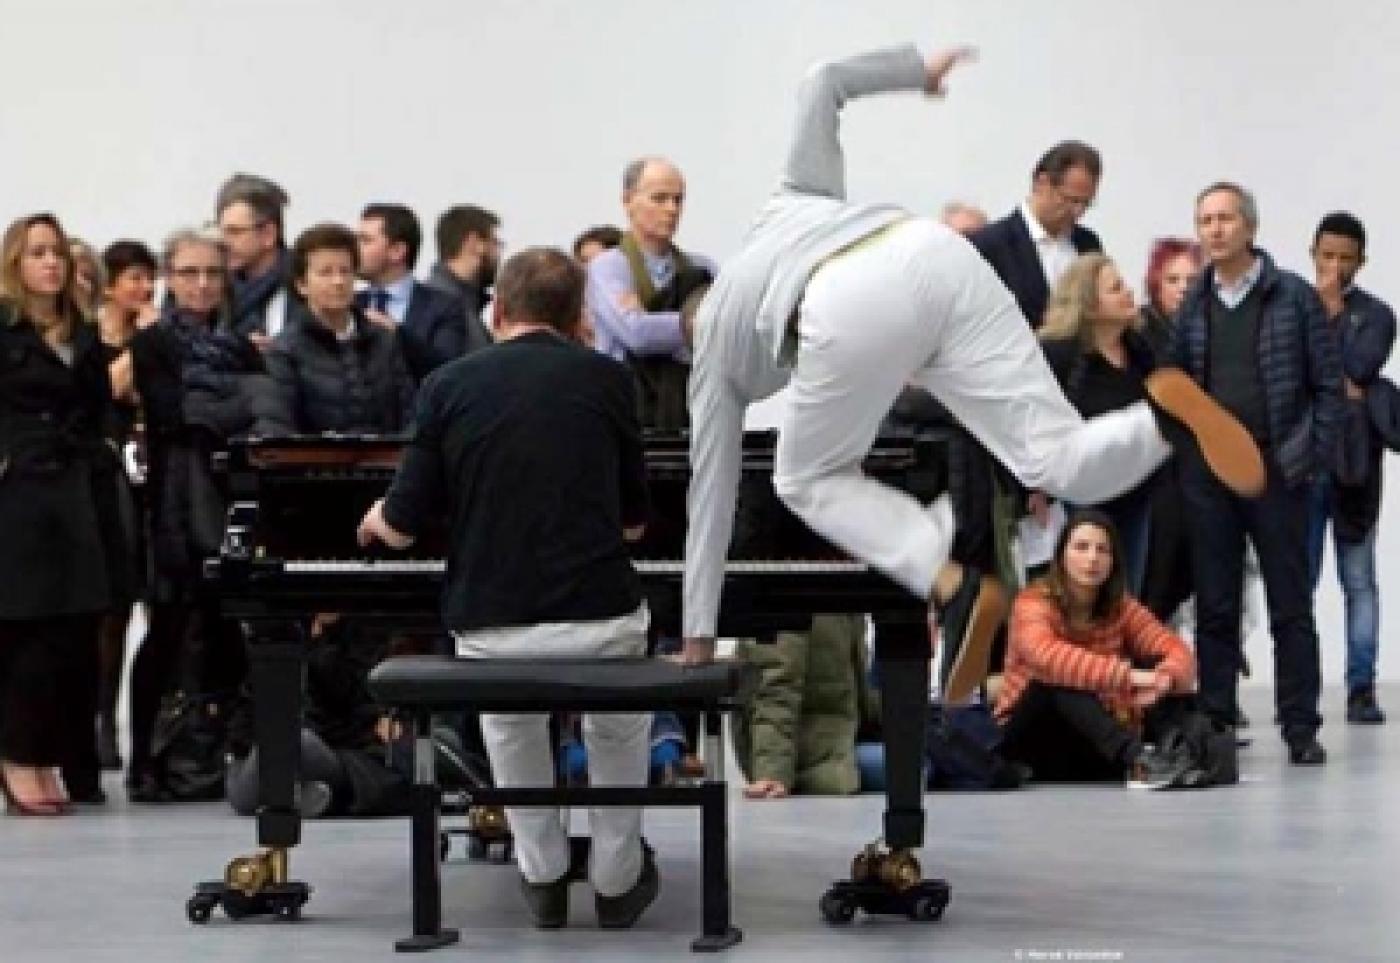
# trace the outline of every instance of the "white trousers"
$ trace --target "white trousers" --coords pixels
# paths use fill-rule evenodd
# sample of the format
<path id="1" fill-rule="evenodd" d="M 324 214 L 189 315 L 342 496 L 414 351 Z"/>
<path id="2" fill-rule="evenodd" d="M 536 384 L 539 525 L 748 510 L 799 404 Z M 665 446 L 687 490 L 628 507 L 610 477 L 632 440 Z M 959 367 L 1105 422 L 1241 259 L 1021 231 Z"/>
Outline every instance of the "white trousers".
<path id="1" fill-rule="evenodd" d="M 1081 504 L 1095 504 L 1136 486 L 1171 453 L 1146 402 L 1090 420 L 1081 418 L 1064 396 L 1033 333 L 1009 292 L 968 242 L 940 224 L 914 218 L 826 263 L 809 280 L 798 317 L 799 349 L 778 441 L 774 479 L 776 492 L 814 531 L 880 570 L 920 597 L 929 597 L 935 576 L 948 558 L 955 528 L 947 495 L 928 505 L 863 475 L 860 467 L 899 391 L 908 383 L 928 390 L 1026 486 Z"/>
<path id="2" fill-rule="evenodd" d="M 557 623 L 453 633 L 460 658 L 619 658 L 644 656 L 649 615 L 644 603 L 636 611 L 614 619 L 572 623 Z M 482 733 L 496 783 L 503 787 L 554 785 L 554 767 L 548 732 L 547 714 L 482 714 Z M 645 786 L 648 778 L 651 714 L 586 714 L 583 719 L 583 734 L 591 786 Z M 618 896 L 634 886 L 642 869 L 641 809 L 632 807 L 608 807 L 589 810 L 590 833 L 592 838 L 589 877 L 596 891 L 603 896 Z M 515 856 L 524 878 L 531 883 L 551 883 L 561 878 L 569 869 L 570 853 L 565 813 L 559 809 L 510 807 L 505 811 L 514 837 Z"/>

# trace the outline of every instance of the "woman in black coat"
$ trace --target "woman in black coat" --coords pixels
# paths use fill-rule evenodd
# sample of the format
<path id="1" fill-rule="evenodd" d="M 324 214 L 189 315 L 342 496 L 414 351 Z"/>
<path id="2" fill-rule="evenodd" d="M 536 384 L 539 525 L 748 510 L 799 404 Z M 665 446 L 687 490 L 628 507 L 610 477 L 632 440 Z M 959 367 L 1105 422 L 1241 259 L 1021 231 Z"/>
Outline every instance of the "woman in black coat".
<path id="1" fill-rule="evenodd" d="M 111 396 L 106 364 L 95 327 L 84 323 L 78 310 L 69 244 L 57 219 L 41 213 L 16 220 L 0 242 L 0 533 L 0 761 L 4 791 L 11 813 L 52 816 L 68 812 L 69 800 L 54 770 L 81 750 L 94 755 L 88 770 L 96 772 L 92 719 L 72 710 L 95 676 L 97 623 L 109 604 L 103 517 L 98 508 L 96 475 L 105 456 L 102 432 Z"/>
<path id="2" fill-rule="evenodd" d="M 348 228 L 335 224 L 320 224 L 307 229 L 297 238 L 291 253 L 292 284 L 306 304 L 277 338 L 267 356 L 268 372 L 277 389 L 267 417 L 259 417 L 256 430 L 259 434 L 343 433 L 392 434 L 406 429 L 414 391 L 396 331 L 372 323 L 354 307 L 354 281 L 358 271 L 357 237 Z"/>

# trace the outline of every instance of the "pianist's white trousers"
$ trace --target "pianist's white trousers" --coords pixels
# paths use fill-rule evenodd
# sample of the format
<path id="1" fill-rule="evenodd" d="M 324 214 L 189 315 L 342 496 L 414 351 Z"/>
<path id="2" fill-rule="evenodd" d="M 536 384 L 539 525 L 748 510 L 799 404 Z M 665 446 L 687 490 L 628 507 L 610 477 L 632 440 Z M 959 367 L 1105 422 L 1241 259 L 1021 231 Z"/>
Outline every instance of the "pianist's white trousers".
<path id="1" fill-rule="evenodd" d="M 453 633 L 460 658 L 619 658 L 644 656 L 649 615 L 644 602 L 636 611 L 617 618 L 587 622 L 557 623 Z M 646 786 L 650 746 L 651 714 L 586 714 L 583 719 L 583 734 L 591 786 Z M 554 783 L 553 757 L 548 736 L 547 714 L 483 714 L 481 728 L 495 780 L 499 786 L 548 786 Z M 618 896 L 635 885 L 642 867 L 641 809 L 626 807 L 591 808 L 589 818 L 592 841 L 589 877 L 596 891 L 605 896 Z M 556 808 L 507 808 L 518 865 L 525 879 L 533 883 L 550 883 L 562 877 L 569 868 L 570 852 L 565 814 Z"/>
<path id="2" fill-rule="evenodd" d="M 860 467 L 899 391 L 908 383 L 927 389 L 1025 485 L 1082 504 L 1097 504 L 1136 485 L 1164 461 L 1170 451 L 1146 402 L 1086 422 L 1065 399 L 1036 339 L 1010 293 L 967 241 L 940 224 L 913 218 L 830 260 L 810 278 L 798 316 L 799 348 L 777 446 L 774 480 L 777 493 L 812 529 L 924 598 L 950 552 L 954 528 L 950 502 L 945 495 L 926 508 L 917 500 L 864 476 Z"/>

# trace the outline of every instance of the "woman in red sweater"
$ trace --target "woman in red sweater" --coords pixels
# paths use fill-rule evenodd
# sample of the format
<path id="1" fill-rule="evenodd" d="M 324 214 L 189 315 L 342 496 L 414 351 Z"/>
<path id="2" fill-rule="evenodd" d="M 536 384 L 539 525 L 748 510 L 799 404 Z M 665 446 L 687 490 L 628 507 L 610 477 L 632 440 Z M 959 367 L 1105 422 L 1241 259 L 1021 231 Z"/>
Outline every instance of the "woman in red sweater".
<path id="1" fill-rule="evenodd" d="M 1181 750 L 1158 751 L 1147 740 L 1190 710 L 1184 696 L 1195 684 L 1195 661 L 1186 645 L 1125 591 L 1125 576 L 1113 523 L 1102 511 L 1087 509 L 1073 513 L 1061 534 L 1049 572 L 1018 595 L 1012 611 L 1003 684 L 996 700 L 995 714 L 1003 729 L 1002 755 L 1027 764 L 1040 780 L 1096 781 L 1129 779 L 1129 785 L 1163 788 L 1180 782 L 1193 763 Z"/>

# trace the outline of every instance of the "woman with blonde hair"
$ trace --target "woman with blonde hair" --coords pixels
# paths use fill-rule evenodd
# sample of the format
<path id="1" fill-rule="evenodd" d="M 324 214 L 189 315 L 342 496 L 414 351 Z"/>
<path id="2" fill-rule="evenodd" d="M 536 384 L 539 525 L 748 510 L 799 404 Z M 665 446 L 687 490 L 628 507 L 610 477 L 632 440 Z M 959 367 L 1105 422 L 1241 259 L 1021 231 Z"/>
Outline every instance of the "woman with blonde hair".
<path id="1" fill-rule="evenodd" d="M 95 327 L 84 322 L 69 243 L 58 220 L 52 214 L 35 214 L 13 221 L 0 240 L 0 533 L 0 732 L 0 786 L 12 814 L 53 817 L 69 811 L 69 794 L 100 794 L 91 719 L 73 710 L 78 688 L 92 686 L 96 673 L 96 635 L 99 618 L 109 603 L 102 520 L 97 501 L 95 476 L 104 456 L 102 430 L 111 398 L 106 366 Z M 94 785 L 65 789 L 55 770 L 67 762 L 93 777 Z"/>
<path id="2" fill-rule="evenodd" d="M 1098 252 L 1078 256 L 1053 289 L 1039 336 L 1045 355 L 1066 396 L 1083 417 L 1088 418 L 1125 408 L 1146 398 L 1144 382 L 1155 366 L 1152 350 L 1137 329 L 1139 311 L 1132 291 L 1110 259 Z M 1150 477 L 1135 488 L 1099 506 L 1114 522 L 1123 543 L 1123 561 L 1130 591 L 1140 591 L 1146 563 L 1150 493 L 1154 480 Z M 1036 492 L 1031 499 L 1032 512 L 1042 512 L 1043 496 Z M 1105 465 L 1104 471 L 1113 471 L 1115 466 Z"/>

